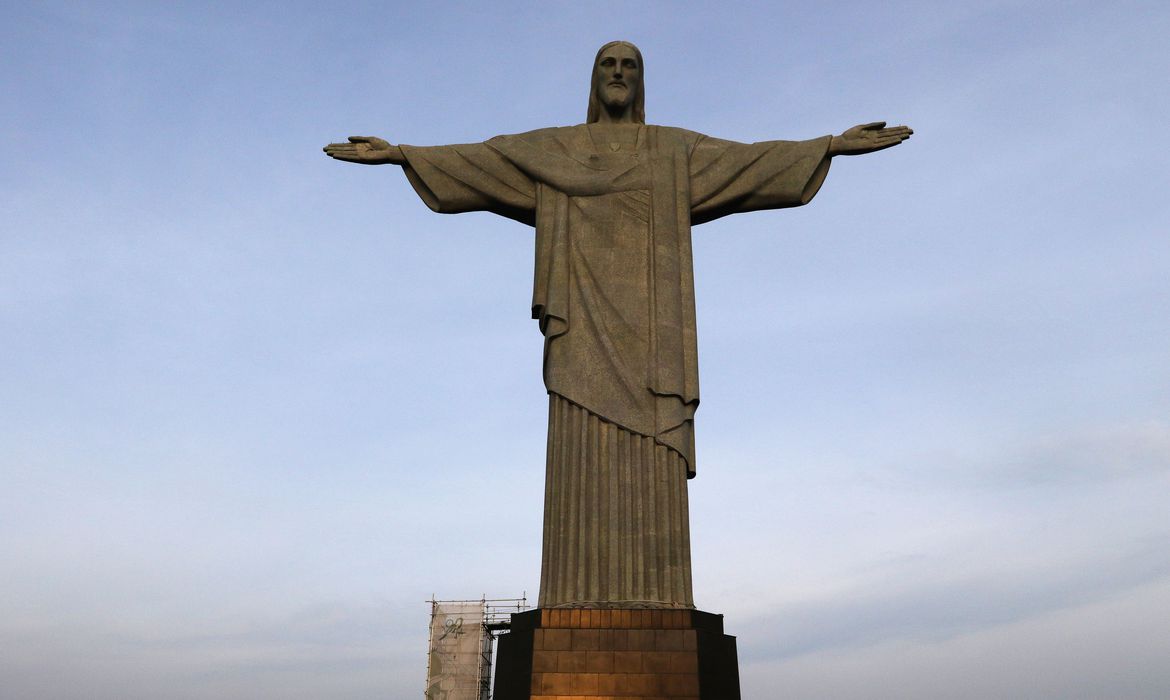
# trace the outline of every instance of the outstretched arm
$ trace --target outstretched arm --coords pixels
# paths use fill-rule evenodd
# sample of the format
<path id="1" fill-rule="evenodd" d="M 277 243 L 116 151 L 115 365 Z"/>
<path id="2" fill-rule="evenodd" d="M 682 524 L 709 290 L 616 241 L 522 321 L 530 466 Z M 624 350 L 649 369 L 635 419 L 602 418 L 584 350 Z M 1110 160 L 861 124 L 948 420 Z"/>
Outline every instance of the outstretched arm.
<path id="1" fill-rule="evenodd" d="M 348 162 L 372 165 L 383 164 L 405 165 L 407 161 L 400 148 L 378 137 L 366 136 L 350 136 L 347 143 L 332 143 L 324 147 L 323 151 L 332 158 Z"/>
<path id="2" fill-rule="evenodd" d="M 828 152 L 828 156 L 843 155 L 859 155 L 873 152 L 898 145 L 913 134 L 913 130 L 906 126 L 899 126 L 886 128 L 886 122 L 873 122 L 850 128 L 838 136 L 833 136 Z"/>
<path id="3" fill-rule="evenodd" d="M 347 143 L 334 143 L 324 147 L 324 152 L 334 159 L 367 165 L 390 164 L 400 165 L 412 186 L 429 208 L 439 213 L 455 213 L 475 211 L 489 211 L 530 225 L 534 222 L 536 199 L 536 183 L 487 144 L 479 143 L 424 147 L 391 144 L 377 137 L 352 136 Z"/>

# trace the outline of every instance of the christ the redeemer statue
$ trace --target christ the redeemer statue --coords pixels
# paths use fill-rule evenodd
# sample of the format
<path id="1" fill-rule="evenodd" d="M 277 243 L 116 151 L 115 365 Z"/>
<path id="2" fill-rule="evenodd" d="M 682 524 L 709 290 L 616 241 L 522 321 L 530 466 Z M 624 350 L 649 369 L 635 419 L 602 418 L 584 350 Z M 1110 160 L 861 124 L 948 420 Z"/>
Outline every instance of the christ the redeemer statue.
<path id="1" fill-rule="evenodd" d="M 731 214 L 804 205 L 814 197 L 826 177 L 832 156 L 869 153 L 899 144 L 913 133 L 905 126 L 886 128 L 883 122 L 859 125 L 840 134 L 805 141 L 731 142 L 677 128 L 645 125 L 642 56 L 633 44 L 612 41 L 601 48 L 594 63 L 586 124 L 495 137 L 483 143 L 427 147 L 397 146 L 375 137 L 354 137 L 323 149 L 332 158 L 360 164 L 399 164 L 420 197 L 436 213 L 489 211 L 535 227 L 536 262 L 532 312 L 545 338 L 543 377 L 550 397 L 540 607 L 692 608 L 687 479 L 695 476 L 693 417 L 699 402 L 691 227 Z"/>

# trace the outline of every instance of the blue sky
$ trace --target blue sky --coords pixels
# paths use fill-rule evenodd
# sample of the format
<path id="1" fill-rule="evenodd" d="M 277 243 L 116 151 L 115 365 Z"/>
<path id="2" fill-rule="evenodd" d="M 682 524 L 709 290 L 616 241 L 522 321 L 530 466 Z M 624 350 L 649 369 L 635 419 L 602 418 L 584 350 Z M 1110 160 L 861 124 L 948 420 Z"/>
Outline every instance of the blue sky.
<path id="1" fill-rule="evenodd" d="M 530 319 L 532 230 L 485 214 L 436 216 L 423 206 L 395 167 L 366 168 L 329 161 L 319 147 L 355 133 L 426 146 L 583 121 L 590 59 L 602 42 L 624 37 L 646 56 L 647 120 L 743 141 L 812 138 L 880 118 L 916 128 L 910 143 L 869 157 L 837 159 L 817 200 L 801 209 L 734 216 L 694 230 L 703 402 L 697 421 L 699 476 L 691 485 L 696 601 L 738 635 L 744 698 L 981 698 L 1162 698 L 1170 696 L 1170 361 L 1170 151 L 1165 144 L 1170 10 L 1161 2 L 773 3 L 478 3 L 192 4 L 37 2 L 0 6 L 0 338 L 0 683 L 5 698 L 404 698 L 423 691 L 427 598 L 535 596 L 538 577 L 546 400 L 540 380 L 541 338 Z"/>

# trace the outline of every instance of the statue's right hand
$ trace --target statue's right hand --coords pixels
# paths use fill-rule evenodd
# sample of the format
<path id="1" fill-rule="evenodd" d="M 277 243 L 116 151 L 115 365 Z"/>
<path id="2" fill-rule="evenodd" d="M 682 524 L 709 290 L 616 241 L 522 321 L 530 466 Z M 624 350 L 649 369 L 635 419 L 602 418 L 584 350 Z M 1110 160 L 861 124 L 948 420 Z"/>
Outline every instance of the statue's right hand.
<path id="1" fill-rule="evenodd" d="M 332 143 L 324 147 L 323 151 L 331 157 L 339 160 L 363 164 L 405 164 L 406 160 L 398 146 L 393 145 L 381 138 L 369 136 L 350 136 L 347 143 Z"/>

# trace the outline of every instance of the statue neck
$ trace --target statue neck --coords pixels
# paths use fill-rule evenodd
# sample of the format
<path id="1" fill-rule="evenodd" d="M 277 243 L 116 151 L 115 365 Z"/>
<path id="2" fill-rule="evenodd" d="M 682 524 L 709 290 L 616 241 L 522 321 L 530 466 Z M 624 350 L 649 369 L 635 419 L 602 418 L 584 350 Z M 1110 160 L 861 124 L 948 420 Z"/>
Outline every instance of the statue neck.
<path id="1" fill-rule="evenodd" d="M 615 124 L 638 124 L 634 119 L 634 113 L 633 102 L 623 107 L 612 107 L 603 104 L 598 116 L 598 123 Z"/>

